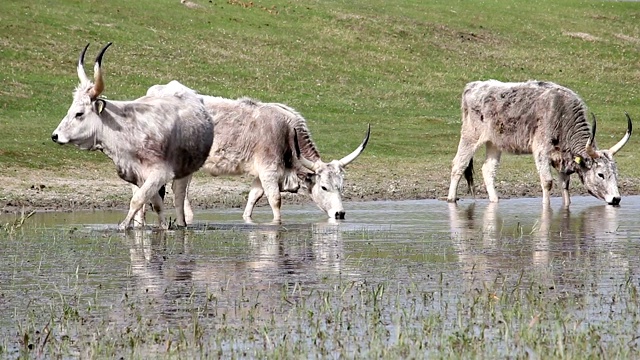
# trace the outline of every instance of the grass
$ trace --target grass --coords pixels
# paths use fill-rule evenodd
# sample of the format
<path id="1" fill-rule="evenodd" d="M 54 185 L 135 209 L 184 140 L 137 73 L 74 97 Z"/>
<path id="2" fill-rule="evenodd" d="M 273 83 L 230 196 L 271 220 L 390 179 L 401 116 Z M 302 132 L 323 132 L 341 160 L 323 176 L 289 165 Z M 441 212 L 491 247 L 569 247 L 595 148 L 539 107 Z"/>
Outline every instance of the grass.
<path id="1" fill-rule="evenodd" d="M 494 78 L 507 81 L 548 80 L 565 85 L 579 93 L 601 120 L 598 127 L 600 146 L 611 146 L 625 133 L 624 109 L 635 119 L 640 119 L 638 59 L 640 55 L 639 11 L 633 2 L 527 1 L 470 2 L 456 1 L 260 1 L 196 1 L 201 7 L 192 10 L 176 1 L 38 1 L 5 1 L 0 4 L 0 76 L 3 86 L 0 90 L 0 167 L 52 170 L 62 174 L 88 166 L 101 168 L 112 173 L 112 166 L 103 154 L 82 152 L 72 147 L 59 147 L 48 138 L 70 105 L 71 93 L 77 83 L 75 64 L 80 49 L 90 41 L 89 60 L 106 41 L 115 42 L 105 55 L 106 97 L 113 99 L 131 99 L 142 95 L 150 85 L 176 79 L 204 93 L 229 97 L 247 96 L 289 104 L 305 116 L 319 148 L 326 159 L 341 157 L 355 148 L 364 135 L 367 122 L 372 124 L 372 141 L 351 173 L 355 180 L 371 176 L 384 179 L 390 168 L 400 180 L 421 175 L 415 187 L 428 189 L 431 181 L 444 180 L 456 149 L 460 121 L 459 100 L 462 87 L 471 80 Z M 499 176 L 509 182 L 537 182 L 533 162 L 507 156 Z M 636 141 L 634 136 L 617 158 L 622 178 L 640 177 L 634 153 Z"/>

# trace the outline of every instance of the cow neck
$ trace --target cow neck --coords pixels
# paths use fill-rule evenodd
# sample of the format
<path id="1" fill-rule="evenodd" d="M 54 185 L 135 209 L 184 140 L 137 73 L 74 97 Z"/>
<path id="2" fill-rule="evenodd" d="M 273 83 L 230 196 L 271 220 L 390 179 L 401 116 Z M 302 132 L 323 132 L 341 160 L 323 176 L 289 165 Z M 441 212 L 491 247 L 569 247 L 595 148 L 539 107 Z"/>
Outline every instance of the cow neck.
<path id="1" fill-rule="evenodd" d="M 100 150 L 111 159 L 115 161 L 130 149 L 132 145 L 132 139 L 128 138 L 126 134 L 131 134 L 133 126 L 124 115 L 121 107 L 128 102 L 122 101 L 113 102 L 104 100 L 105 104 L 104 108 L 99 115 L 101 122 L 94 133 L 95 139 L 95 150 Z"/>
<path id="2" fill-rule="evenodd" d="M 317 161 L 321 159 L 319 152 L 317 149 L 315 144 L 312 139 L 309 131 L 304 124 L 298 123 L 295 128 L 297 133 L 298 141 L 300 147 L 301 155 L 307 159 L 311 161 Z"/>

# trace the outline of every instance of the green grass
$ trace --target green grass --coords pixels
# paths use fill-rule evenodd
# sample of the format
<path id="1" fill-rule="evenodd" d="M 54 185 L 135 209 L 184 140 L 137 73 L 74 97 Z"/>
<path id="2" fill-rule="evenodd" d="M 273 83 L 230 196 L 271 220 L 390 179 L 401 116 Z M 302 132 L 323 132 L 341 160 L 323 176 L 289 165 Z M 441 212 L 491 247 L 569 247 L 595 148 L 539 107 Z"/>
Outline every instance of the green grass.
<path id="1" fill-rule="evenodd" d="M 131 99 L 143 95 L 149 86 L 175 79 L 206 94 L 230 97 L 251 96 L 261 100 L 286 103 L 304 114 L 321 153 L 328 159 L 341 157 L 356 147 L 364 135 L 367 122 L 372 124 L 372 140 L 353 172 L 355 179 L 369 171 L 382 177 L 390 163 L 400 178 L 427 171 L 426 177 L 445 178 L 456 149 L 460 122 L 459 98 L 462 89 L 468 81 L 492 78 L 508 81 L 549 80 L 568 86 L 580 94 L 601 120 L 598 127 L 600 147 L 612 146 L 625 132 L 624 109 L 639 120 L 640 10 L 634 2 L 526 1 L 471 2 L 461 1 L 260 1 L 196 1 L 202 7 L 191 10 L 177 0 L 101 1 L 7 1 L 0 3 L 0 159 L 0 166 L 61 171 L 85 166 L 112 167 L 102 154 L 82 152 L 72 147 L 59 147 L 48 138 L 70 105 L 72 93 L 78 81 L 75 70 L 78 53 L 87 42 L 92 42 L 87 59 L 92 60 L 102 44 L 114 42 L 103 62 L 106 79 L 105 96 L 111 99 Z M 640 167 L 635 166 L 635 136 L 617 158 L 622 177 L 640 177 Z M 511 175 L 508 180 L 532 182 L 533 162 L 505 157 L 504 162 Z M 597 38 L 594 42 L 571 35 L 585 32 Z M 87 72 L 91 77 L 92 63 L 88 60 Z"/>

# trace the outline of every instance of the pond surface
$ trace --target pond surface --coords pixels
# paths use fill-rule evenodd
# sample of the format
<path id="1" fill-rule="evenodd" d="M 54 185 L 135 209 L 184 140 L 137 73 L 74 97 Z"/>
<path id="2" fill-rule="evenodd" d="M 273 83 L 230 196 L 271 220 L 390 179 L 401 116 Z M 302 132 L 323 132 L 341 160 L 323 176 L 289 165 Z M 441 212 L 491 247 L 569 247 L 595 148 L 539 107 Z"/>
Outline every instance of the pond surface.
<path id="1" fill-rule="evenodd" d="M 271 211 L 267 206 L 256 209 L 253 225 L 242 222 L 242 209 L 223 209 L 196 213 L 196 224 L 189 229 L 172 231 L 138 230 L 123 233 L 115 229 L 126 212 L 35 213 L 20 226 L 17 215 L 0 216 L 0 249 L 0 355 L 15 357 L 34 351 L 76 357 L 108 356 L 141 357 L 151 354 L 194 355 L 187 348 L 195 344 L 200 354 L 259 356 L 290 352 L 312 356 L 382 356 L 411 340 L 413 352 L 421 357 L 434 353 L 415 344 L 437 343 L 443 351 L 468 337 L 472 351 L 493 355 L 545 353 L 504 334 L 504 325 L 522 333 L 539 321 L 541 346 L 557 345 L 553 330 L 562 322 L 564 338 L 568 324 L 587 335 L 576 339 L 588 345 L 596 329 L 599 341 L 611 348 L 624 343 L 632 353 L 637 345 L 640 247 L 640 197 L 624 197 L 620 207 L 608 206 L 591 197 L 574 197 L 570 210 L 562 209 L 560 199 L 553 199 L 551 209 L 542 209 L 541 199 L 510 199 L 493 205 L 485 201 L 463 201 L 456 205 L 436 200 L 346 203 L 347 220 L 330 224 L 314 205 L 284 205 L 282 225 L 270 225 Z"/>

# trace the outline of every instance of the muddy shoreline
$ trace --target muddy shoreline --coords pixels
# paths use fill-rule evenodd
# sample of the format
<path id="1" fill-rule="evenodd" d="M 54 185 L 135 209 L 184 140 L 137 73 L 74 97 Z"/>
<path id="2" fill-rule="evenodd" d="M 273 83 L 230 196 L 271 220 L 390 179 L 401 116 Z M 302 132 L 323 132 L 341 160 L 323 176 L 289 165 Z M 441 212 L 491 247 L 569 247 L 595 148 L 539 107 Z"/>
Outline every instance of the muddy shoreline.
<path id="1" fill-rule="evenodd" d="M 69 177 L 61 177 L 44 172 L 19 170 L 11 170 L 0 177 L 4 187 L 0 190 L 0 212 L 7 213 L 30 211 L 62 211 L 127 209 L 131 195 L 130 186 L 112 174 L 105 174 L 101 171 L 92 170 Z M 419 199 L 445 199 L 448 191 L 448 179 L 387 179 L 369 178 L 356 174 L 352 177 L 347 176 L 342 201 L 410 200 Z M 195 176 L 189 190 L 190 197 L 194 210 L 217 208 L 244 207 L 249 189 L 251 179 L 244 177 L 214 178 L 200 174 Z M 510 182 L 498 181 L 496 187 L 501 199 L 520 197 L 541 197 L 540 185 L 535 181 L 527 182 Z M 640 182 L 636 179 L 625 178 L 618 181 L 622 196 L 639 194 Z M 311 198 L 301 190 L 298 194 L 283 193 L 282 205 L 286 208 L 287 204 L 302 203 L 311 203 Z M 571 195 L 588 195 L 579 182 L 572 180 Z M 477 199 L 486 198 L 486 192 L 480 178 L 476 180 Z M 459 198 L 471 198 L 467 192 L 466 185 L 461 183 L 458 193 Z M 168 209 L 173 209 L 171 192 L 169 188 L 165 203 Z M 269 206 L 264 198 L 259 201 L 258 206 Z M 553 189 L 553 196 L 560 196 L 560 191 L 557 187 Z"/>

